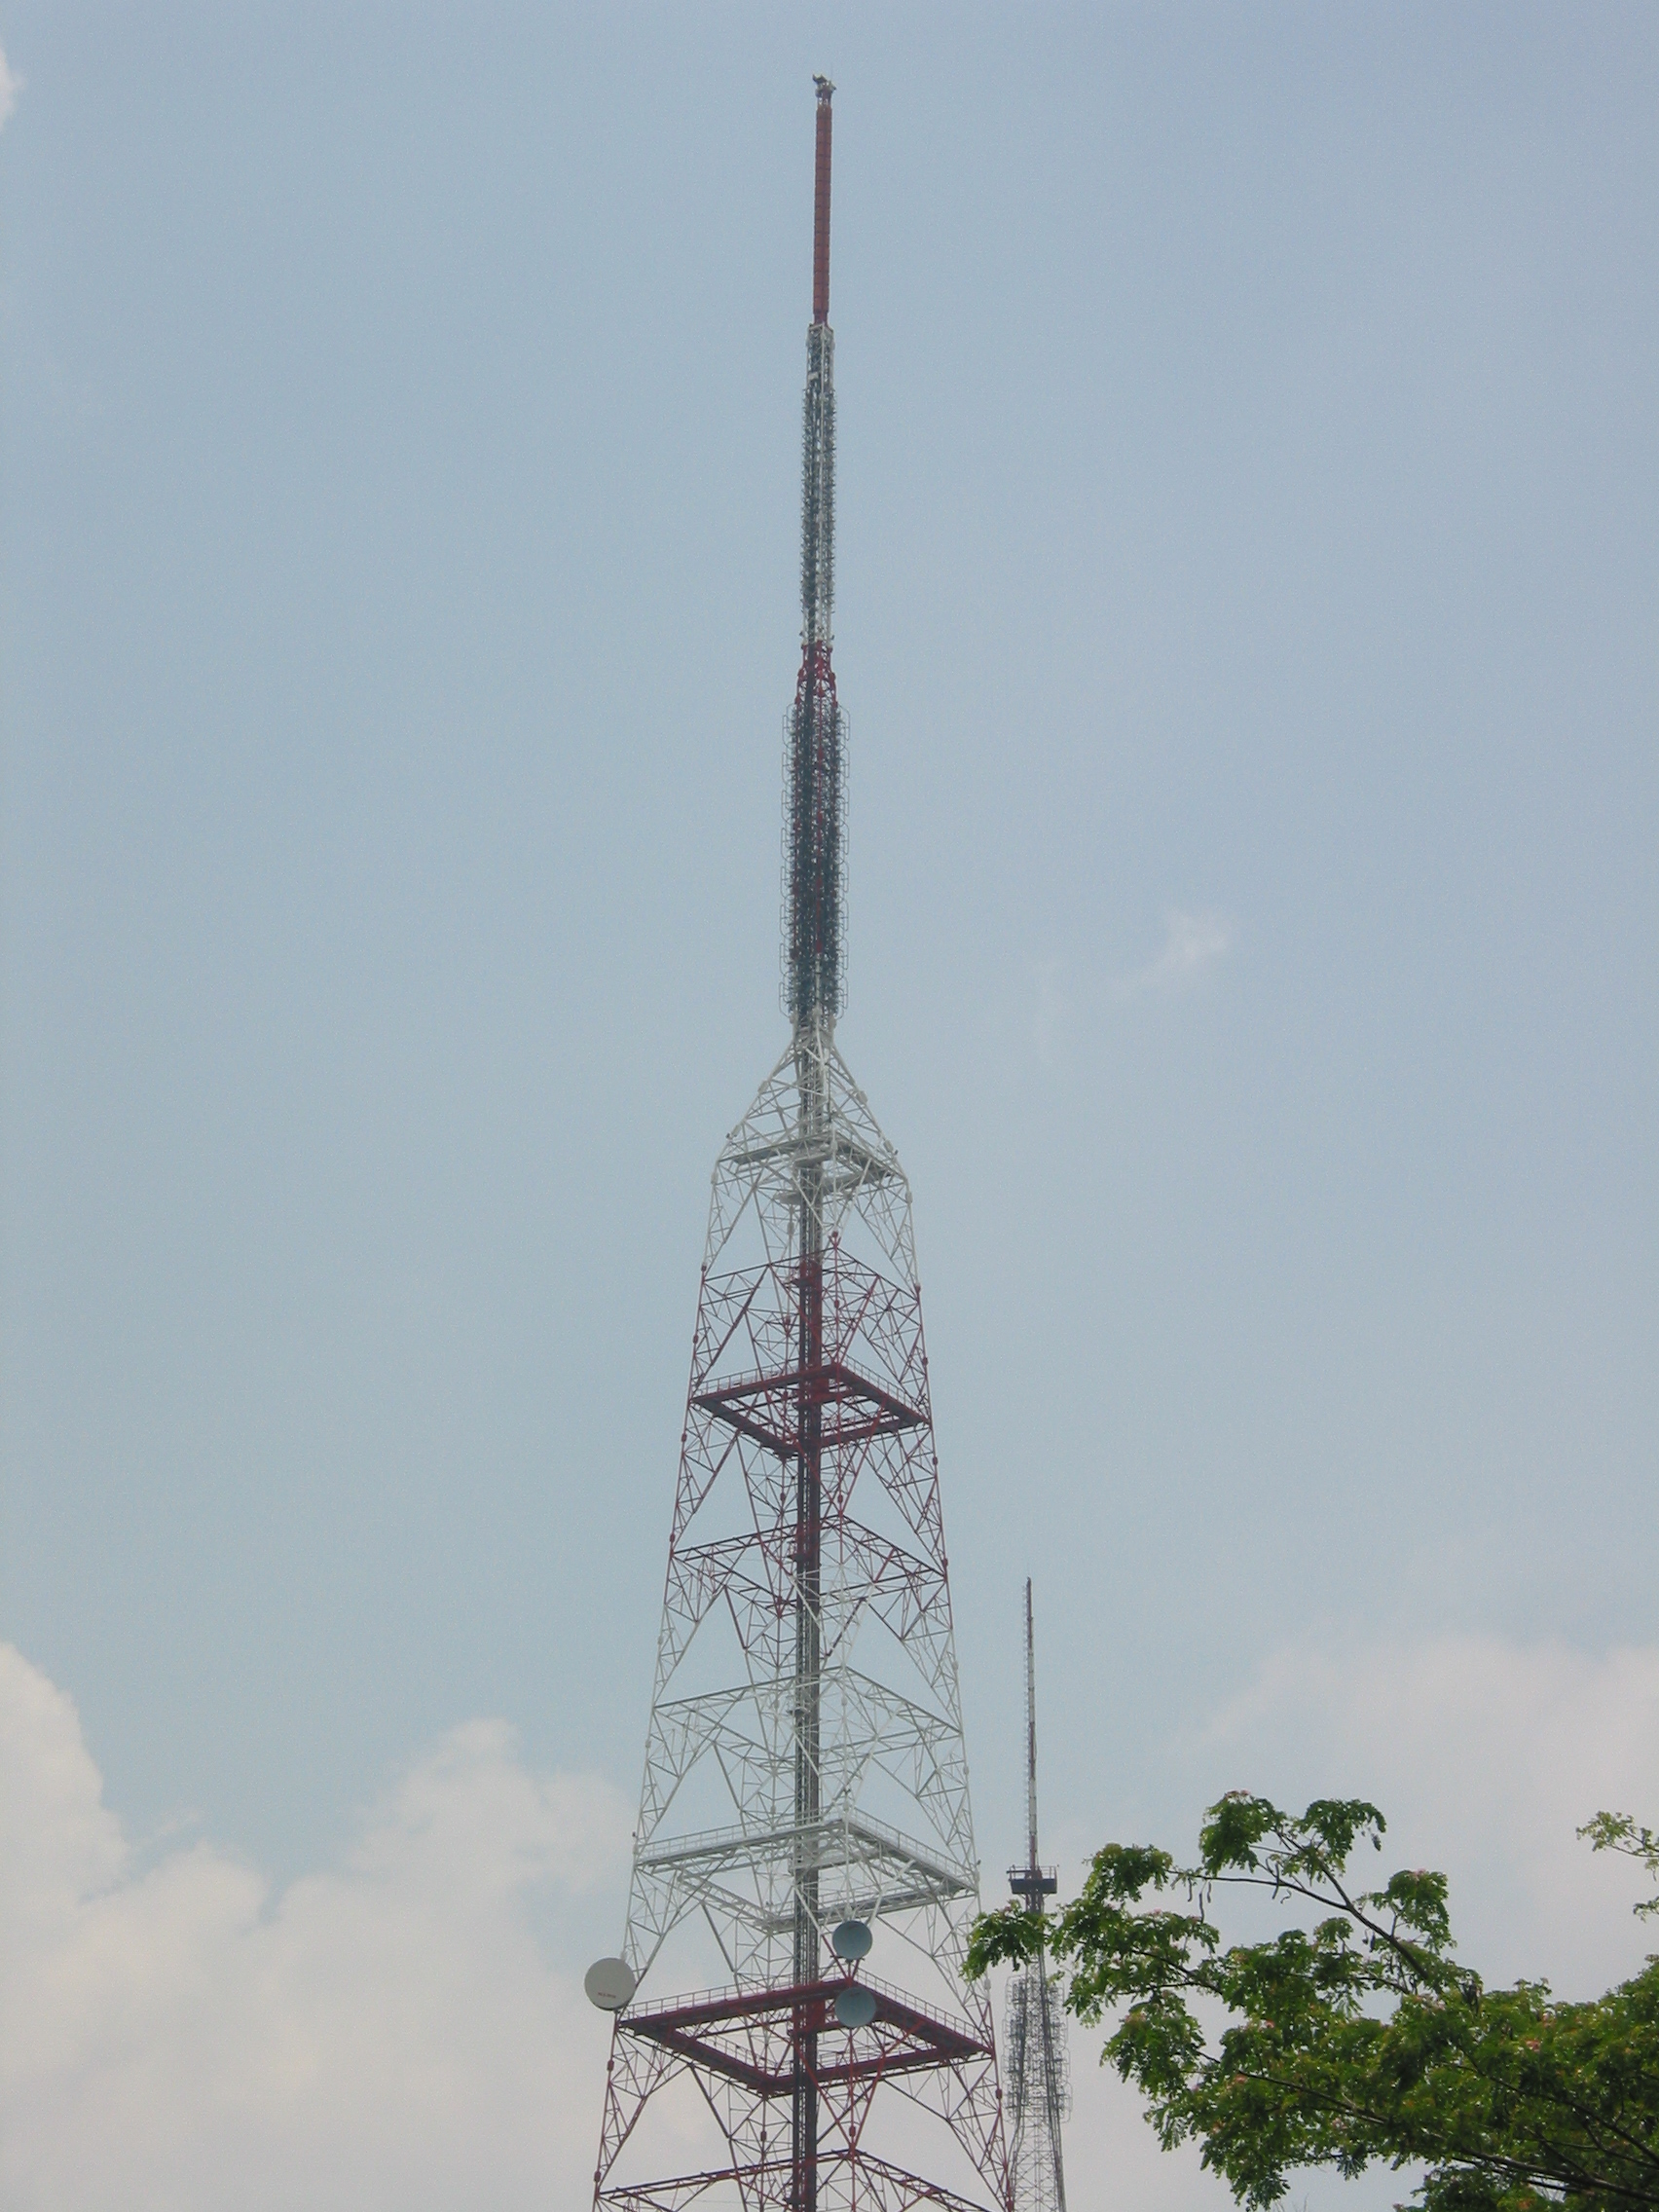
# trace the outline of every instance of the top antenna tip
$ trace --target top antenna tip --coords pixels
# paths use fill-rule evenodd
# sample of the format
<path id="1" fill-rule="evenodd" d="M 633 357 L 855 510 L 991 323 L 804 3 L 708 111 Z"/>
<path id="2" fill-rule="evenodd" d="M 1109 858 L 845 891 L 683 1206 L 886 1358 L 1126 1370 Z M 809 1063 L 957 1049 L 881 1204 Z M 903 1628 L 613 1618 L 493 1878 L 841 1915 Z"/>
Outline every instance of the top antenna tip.
<path id="1" fill-rule="evenodd" d="M 813 314 L 814 325 L 827 324 L 829 309 L 830 185 L 832 111 L 830 103 L 834 88 L 829 79 L 819 74 L 814 79 L 818 93 L 816 120 Z"/>

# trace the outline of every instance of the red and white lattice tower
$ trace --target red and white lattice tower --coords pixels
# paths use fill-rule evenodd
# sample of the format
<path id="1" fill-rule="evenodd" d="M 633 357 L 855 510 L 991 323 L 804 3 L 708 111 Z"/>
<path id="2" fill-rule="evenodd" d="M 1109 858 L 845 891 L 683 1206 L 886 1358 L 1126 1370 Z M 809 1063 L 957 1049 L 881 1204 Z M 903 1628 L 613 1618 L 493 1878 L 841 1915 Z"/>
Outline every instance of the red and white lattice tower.
<path id="1" fill-rule="evenodd" d="M 784 1000 L 792 1038 L 715 1167 L 623 1952 L 589 1973 L 589 1994 L 615 2013 L 595 2190 L 596 2206 L 673 2212 L 701 2199 L 753 2212 L 900 2212 L 921 2203 L 1006 2210 L 1010 2190 L 989 2003 L 961 1973 L 977 1884 L 908 1183 L 834 1041 L 843 993 L 844 721 L 831 666 L 834 421 L 832 335 L 828 322 L 831 86 L 818 79 L 813 311 L 805 401 L 801 669 L 786 730 Z"/>

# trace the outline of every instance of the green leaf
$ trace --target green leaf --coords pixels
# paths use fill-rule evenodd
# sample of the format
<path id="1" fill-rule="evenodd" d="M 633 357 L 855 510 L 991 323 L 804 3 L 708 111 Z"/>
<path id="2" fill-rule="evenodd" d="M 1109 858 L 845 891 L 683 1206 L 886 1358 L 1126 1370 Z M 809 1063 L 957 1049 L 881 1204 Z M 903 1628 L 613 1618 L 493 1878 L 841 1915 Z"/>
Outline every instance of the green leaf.
<path id="1" fill-rule="evenodd" d="M 1591 2003 L 1559 2005 L 1541 1980 L 1490 1990 L 1475 1971 L 1456 1963 L 1445 1876 L 1430 1869 L 1399 1869 L 1375 1891 L 1350 1889 L 1346 1868 L 1355 1849 L 1385 1834 L 1382 1814 L 1365 1800 L 1316 1800 L 1299 1817 L 1242 1790 L 1208 1808 L 1191 1867 L 1153 1846 L 1108 1845 L 1095 1855 L 1080 1896 L 1051 1920 L 1013 1905 L 977 1922 L 968 1955 L 971 1973 L 1049 1948 L 1073 2015 L 1107 2027 L 1101 2058 L 1143 2094 L 1148 2119 L 1165 2149 L 1192 2139 L 1242 2205 L 1264 2212 L 1282 2198 L 1290 2171 L 1319 2165 L 1351 2177 L 1376 2162 L 1427 2167 L 1417 2196 L 1423 2212 L 1659 2212 L 1659 1960 Z M 1306 1920 L 1264 1941 L 1225 1944 L 1212 1909 L 1218 1898 L 1237 1888 L 1268 1891 L 1304 1909 Z M 1621 1850 L 1659 1873 L 1659 1844 L 1628 1816 L 1601 1815 L 1583 1830 L 1597 1850 Z M 1191 1911 L 1171 1909 L 1170 1893 L 1184 1893 Z"/>

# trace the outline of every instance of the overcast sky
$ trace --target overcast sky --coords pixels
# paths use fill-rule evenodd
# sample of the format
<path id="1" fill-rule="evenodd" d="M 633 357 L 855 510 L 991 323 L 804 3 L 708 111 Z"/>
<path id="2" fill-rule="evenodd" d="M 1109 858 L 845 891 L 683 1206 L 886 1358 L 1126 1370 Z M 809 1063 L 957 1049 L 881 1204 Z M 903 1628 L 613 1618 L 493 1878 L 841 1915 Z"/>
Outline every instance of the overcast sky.
<path id="1" fill-rule="evenodd" d="M 0 1713 L 9 1813 L 6 2183 L 20 2212 L 369 2212 L 586 2202 L 606 2035 L 571 1978 L 619 1936 L 711 1163 L 785 1036 L 778 1005 L 780 726 L 797 661 L 798 408 L 810 293 L 812 70 L 835 77 L 840 692 L 852 724 L 848 1058 L 911 1173 L 980 1848 L 993 1874 L 1017 1847 L 1021 1579 L 1036 1577 L 1045 1824 L 1069 1878 L 1106 1836 L 1181 1842 L 1223 1788 L 1377 1795 L 1410 1862 L 1445 1863 L 1481 1963 L 1588 1988 L 1635 1965 L 1634 1886 L 1570 1836 L 1601 1803 L 1659 1818 L 1659 21 L 1650 6 L 1045 10 L 9 4 L 4 39 L 4 1604 Z M 1073 2212 L 1221 2204 L 1082 2063 Z"/>

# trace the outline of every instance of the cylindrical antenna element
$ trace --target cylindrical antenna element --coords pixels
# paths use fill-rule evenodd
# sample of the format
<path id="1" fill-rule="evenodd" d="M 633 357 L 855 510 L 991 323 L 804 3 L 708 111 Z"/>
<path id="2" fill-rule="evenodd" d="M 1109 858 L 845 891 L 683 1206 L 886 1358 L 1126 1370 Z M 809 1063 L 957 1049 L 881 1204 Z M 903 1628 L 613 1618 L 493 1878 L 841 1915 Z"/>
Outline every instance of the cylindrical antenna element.
<path id="1" fill-rule="evenodd" d="M 818 75 L 814 80 L 817 88 L 813 300 L 813 322 L 819 325 L 827 324 L 829 315 L 831 147 L 831 97 L 835 87 L 826 78 Z"/>
<path id="2" fill-rule="evenodd" d="M 831 84 L 816 78 L 815 315 L 807 334 L 807 380 L 803 402 L 803 477 L 801 536 L 802 657 L 794 706 L 787 723 L 786 823 L 788 911 L 785 956 L 785 1007 L 797 1029 L 823 1020 L 832 1024 L 843 1006 L 841 880 L 845 821 L 844 759 L 845 722 L 837 705 L 832 660 L 834 470 L 833 336 L 828 320 Z"/>
<path id="3" fill-rule="evenodd" d="M 1038 1867 L 1037 1765 L 1034 1648 L 1034 1616 L 1032 1582 L 1028 1576 L 1025 1589 L 1026 1633 L 1026 1693 L 1028 1735 L 1027 1798 L 1029 1867 L 1035 1872 Z"/>

